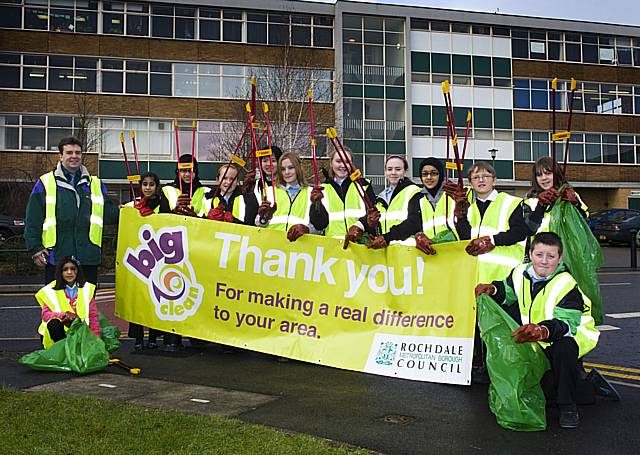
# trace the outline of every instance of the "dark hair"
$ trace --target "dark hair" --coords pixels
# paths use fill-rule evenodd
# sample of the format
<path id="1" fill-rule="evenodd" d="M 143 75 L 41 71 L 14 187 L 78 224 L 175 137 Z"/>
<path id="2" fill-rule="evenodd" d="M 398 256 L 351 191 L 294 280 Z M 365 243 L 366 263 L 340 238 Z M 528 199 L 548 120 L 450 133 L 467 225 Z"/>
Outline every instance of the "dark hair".
<path id="1" fill-rule="evenodd" d="M 483 170 L 489 173 L 492 177 L 496 177 L 496 173 L 495 169 L 492 165 L 487 162 L 481 161 L 475 163 L 469 168 L 467 173 L 467 177 L 470 178 L 472 173 L 482 170 Z"/>
<path id="2" fill-rule="evenodd" d="M 141 183 L 144 179 L 148 178 L 152 178 L 156 185 L 156 192 L 160 192 L 160 181 L 159 177 L 156 173 L 152 172 L 147 172 L 141 176 Z"/>
<path id="3" fill-rule="evenodd" d="M 64 149 L 65 144 L 66 145 L 76 145 L 80 146 L 82 152 L 82 149 L 83 146 L 81 141 L 75 137 L 71 136 L 69 136 L 61 139 L 58 144 L 58 149 L 60 154 L 62 154 Z"/>
<path id="4" fill-rule="evenodd" d="M 532 187 L 528 194 L 529 198 L 538 195 L 545 190 L 537 183 L 537 176 L 541 176 L 543 171 L 554 173 L 554 181 L 556 188 L 560 186 L 566 182 L 563 174 L 557 162 L 555 164 L 551 157 L 546 156 L 540 158 L 533 164 L 531 181 Z"/>
<path id="5" fill-rule="evenodd" d="M 54 290 L 60 290 L 65 289 L 66 283 L 62 275 L 63 269 L 67 263 L 71 263 L 75 265 L 77 269 L 76 283 L 78 287 L 83 287 L 86 282 L 85 276 L 81 266 L 79 262 L 76 258 L 72 257 L 65 257 L 64 259 L 56 264 L 55 275 L 55 283 Z"/>
<path id="6" fill-rule="evenodd" d="M 534 249 L 537 244 L 541 244 L 549 246 L 554 246 L 558 247 L 560 257 L 563 253 L 563 245 L 561 239 L 557 233 L 551 232 L 542 232 L 535 235 L 530 245 L 530 253 Z"/>
<path id="7" fill-rule="evenodd" d="M 193 172 L 195 176 L 193 179 L 193 189 L 194 191 L 202 185 L 199 178 L 199 171 L 197 158 L 193 157 Z M 179 189 L 180 185 L 180 173 L 177 165 L 176 164 L 175 174 L 176 176 L 173 182 L 173 186 Z M 182 154 L 179 159 L 179 163 L 192 163 L 192 158 L 191 154 Z"/>
<path id="8" fill-rule="evenodd" d="M 387 164 L 391 159 L 399 159 L 403 162 L 405 171 L 408 170 L 409 167 L 407 159 L 403 156 L 399 155 L 388 155 L 385 161 L 385 168 Z"/>

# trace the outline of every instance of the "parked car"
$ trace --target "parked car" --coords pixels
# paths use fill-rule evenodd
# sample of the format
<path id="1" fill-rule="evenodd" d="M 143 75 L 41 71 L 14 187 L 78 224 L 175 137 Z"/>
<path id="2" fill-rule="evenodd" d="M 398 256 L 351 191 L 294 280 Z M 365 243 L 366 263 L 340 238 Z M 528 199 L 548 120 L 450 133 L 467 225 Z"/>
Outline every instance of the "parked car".
<path id="1" fill-rule="evenodd" d="M 616 214 L 605 217 L 596 222 L 592 232 L 599 241 L 607 241 L 611 243 L 621 243 L 630 244 L 633 238 L 640 248 L 640 235 L 637 234 L 640 229 L 640 211 L 632 210 L 626 210 Z"/>
<path id="2" fill-rule="evenodd" d="M 587 223 L 589 227 L 593 233 L 596 223 L 603 221 L 607 221 L 611 218 L 615 218 L 622 215 L 626 213 L 635 213 L 640 215 L 640 211 L 631 209 L 617 208 L 603 210 L 592 213 L 587 219 Z"/>
<path id="3" fill-rule="evenodd" d="M 23 219 L 5 215 L 0 215 L 0 243 L 11 237 L 16 236 L 22 236 L 24 231 L 24 221 Z"/>

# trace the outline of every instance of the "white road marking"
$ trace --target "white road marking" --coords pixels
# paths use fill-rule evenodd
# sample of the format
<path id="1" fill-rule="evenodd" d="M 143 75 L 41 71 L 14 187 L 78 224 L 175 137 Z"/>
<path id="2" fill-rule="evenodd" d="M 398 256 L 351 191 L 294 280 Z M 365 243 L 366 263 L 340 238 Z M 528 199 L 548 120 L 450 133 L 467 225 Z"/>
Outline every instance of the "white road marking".
<path id="1" fill-rule="evenodd" d="M 606 314 L 607 317 L 610 317 L 616 319 L 635 318 L 640 317 L 640 312 L 629 312 L 627 313 L 620 313 Z"/>
<path id="2" fill-rule="evenodd" d="M 638 384 L 634 384 L 626 382 L 607 379 L 608 382 L 618 385 L 622 385 L 631 387 L 640 388 L 640 385 Z"/>
<path id="3" fill-rule="evenodd" d="M 595 328 L 600 331 L 607 331 L 616 330 L 620 330 L 620 328 L 615 326 L 605 324 L 605 325 L 596 326 Z"/>
<path id="4" fill-rule="evenodd" d="M 618 283 L 600 283 L 601 286 L 615 286 L 630 285 L 633 283 L 629 282 L 620 282 Z"/>
<path id="5" fill-rule="evenodd" d="M 117 386 L 115 385 L 105 383 L 101 383 L 97 385 L 100 387 L 109 388 L 117 388 Z"/>
<path id="6" fill-rule="evenodd" d="M 40 306 L 36 306 L 38 305 L 34 306 L 16 306 L 0 307 L 0 310 L 5 309 L 21 309 L 25 308 L 29 309 L 40 308 Z"/>
<path id="7" fill-rule="evenodd" d="M 210 403 L 210 400 L 201 399 L 195 398 L 190 399 L 190 401 L 198 403 L 204 403 L 202 404 Z"/>

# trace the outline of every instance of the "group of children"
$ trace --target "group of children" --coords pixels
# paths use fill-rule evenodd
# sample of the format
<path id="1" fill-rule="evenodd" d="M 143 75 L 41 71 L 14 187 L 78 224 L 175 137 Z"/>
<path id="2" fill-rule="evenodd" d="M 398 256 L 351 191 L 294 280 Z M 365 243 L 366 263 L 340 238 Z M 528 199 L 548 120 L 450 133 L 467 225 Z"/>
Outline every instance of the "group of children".
<path id="1" fill-rule="evenodd" d="M 576 390 L 580 370 L 579 359 L 596 345 L 598 333 L 590 313 L 590 303 L 561 262 L 563 250 L 560 237 L 550 232 L 552 207 L 558 198 L 568 201 L 586 218 L 589 211 L 574 190 L 568 187 L 559 166 L 549 157 L 539 159 L 532 167 L 532 188 L 525 200 L 496 190 L 496 172 L 490 164 L 477 161 L 467 172 L 470 189 L 448 180 L 441 160 L 433 157 L 423 159 L 419 166 L 420 187 L 407 177 L 408 163 L 404 156 L 389 156 L 385 163 L 386 188 L 376 197 L 369 181 L 353 173 L 354 166 L 350 152 L 330 154 L 324 184 L 312 186 L 308 184 L 299 155 L 283 152 L 274 146 L 270 157 L 258 158 L 258 172 L 244 172 L 235 164 L 225 164 L 218 169 L 216 185 L 209 189 L 201 183 L 197 161 L 189 155 L 181 155 L 174 182 L 161 188 L 158 176 L 152 172 L 142 176 L 142 198 L 134 205 L 144 217 L 157 213 L 171 213 L 284 231 L 291 242 L 307 234 L 323 235 L 344 240 L 344 247 L 350 242 L 360 242 L 375 250 L 396 243 L 414 246 L 424 254 L 436 254 L 435 243 L 468 239 L 467 252 L 480 260 L 476 294 L 486 293 L 505 307 L 521 326 L 517 342 L 545 342 L 555 375 L 554 387 L 561 412 L 561 427 L 577 427 Z M 482 376 L 484 367 L 483 343 L 477 338 L 474 359 L 474 376 Z M 135 349 L 143 350 L 143 328 L 132 323 L 128 334 L 135 339 Z M 177 350 L 181 345 L 180 334 L 164 334 L 165 350 Z M 157 348 L 157 331 L 150 329 L 147 349 Z M 46 314 L 43 306 L 43 324 L 50 325 L 58 312 Z M 62 290 L 72 299 L 73 290 L 64 290 L 62 282 L 56 284 L 55 292 Z M 553 289 L 554 302 L 548 303 L 544 289 Z M 59 322 L 66 324 L 64 315 Z"/>

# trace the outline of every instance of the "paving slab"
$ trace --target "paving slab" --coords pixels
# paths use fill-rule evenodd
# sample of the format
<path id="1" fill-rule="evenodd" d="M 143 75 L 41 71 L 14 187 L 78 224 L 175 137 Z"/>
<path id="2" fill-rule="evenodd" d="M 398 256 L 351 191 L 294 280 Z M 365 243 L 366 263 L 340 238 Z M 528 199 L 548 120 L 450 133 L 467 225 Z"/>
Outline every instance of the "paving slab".
<path id="1" fill-rule="evenodd" d="M 43 391 L 82 396 L 90 396 L 95 398 L 127 402 L 149 407 L 172 410 L 176 410 L 188 413 L 226 417 L 237 416 L 248 411 L 254 411 L 260 407 L 279 398 L 271 395 L 222 388 L 180 383 L 139 377 L 105 373 L 79 377 L 61 381 L 30 387 L 26 391 Z"/>

